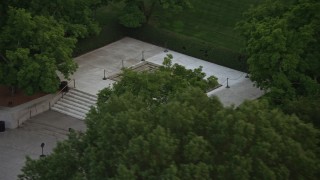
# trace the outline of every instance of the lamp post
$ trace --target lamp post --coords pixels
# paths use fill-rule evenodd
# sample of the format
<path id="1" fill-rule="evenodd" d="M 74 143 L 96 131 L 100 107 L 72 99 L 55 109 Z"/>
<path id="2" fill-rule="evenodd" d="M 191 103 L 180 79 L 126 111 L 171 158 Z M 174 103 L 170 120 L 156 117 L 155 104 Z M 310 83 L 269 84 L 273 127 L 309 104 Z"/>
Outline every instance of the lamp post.
<path id="1" fill-rule="evenodd" d="M 42 158 L 46 156 L 46 155 L 43 154 L 43 149 L 45 145 L 45 143 L 41 143 L 42 152 L 40 156 L 40 158 Z"/>
<path id="2" fill-rule="evenodd" d="M 165 46 L 164 52 L 168 52 L 167 46 L 167 42 L 166 41 Z"/>
<path id="3" fill-rule="evenodd" d="M 228 84 L 228 79 L 230 78 L 227 78 L 227 84 L 226 88 L 230 88 L 230 86 Z"/>
<path id="4" fill-rule="evenodd" d="M 107 79 L 105 75 L 105 68 L 104 71 L 104 77 L 101 79 L 106 80 Z"/>
<path id="5" fill-rule="evenodd" d="M 142 57 L 141 61 L 145 61 L 144 56 L 144 51 L 142 51 Z"/>

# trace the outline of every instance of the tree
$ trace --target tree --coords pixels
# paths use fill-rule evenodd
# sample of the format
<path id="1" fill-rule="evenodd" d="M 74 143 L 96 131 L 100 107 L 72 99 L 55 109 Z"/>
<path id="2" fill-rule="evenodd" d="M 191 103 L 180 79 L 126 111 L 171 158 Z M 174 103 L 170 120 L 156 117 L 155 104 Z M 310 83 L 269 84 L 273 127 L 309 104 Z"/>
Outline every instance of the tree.
<path id="1" fill-rule="evenodd" d="M 62 1 L 58 0 L 33 0 L 27 1 L 9 0 L 5 0 L 0 2 L 0 23 L 1 27 L 0 32 L 0 84 L 10 86 L 14 94 L 15 88 L 19 88 L 23 90 L 28 94 L 32 94 L 39 91 L 51 93 L 56 91 L 60 81 L 55 72 L 60 71 L 67 79 L 76 69 L 76 63 L 71 59 L 72 52 L 78 39 L 98 34 L 100 30 L 98 24 L 94 19 L 94 11 L 101 5 L 106 5 L 110 0 L 66 0 Z"/>
<path id="2" fill-rule="evenodd" d="M 63 27 L 51 17 L 39 16 L 32 16 L 32 14 L 23 9 L 10 8 L 8 12 L 8 19 L 0 34 L 0 52 L 1 56 L 0 67 L 0 83 L 3 85 L 7 85 L 13 88 L 19 88 L 23 90 L 28 94 L 32 94 L 39 91 L 51 93 L 56 91 L 60 82 L 56 75 L 56 71 L 60 71 L 66 78 L 76 70 L 76 64 L 71 57 L 73 48 L 75 47 L 76 39 L 71 37 L 65 37 L 65 32 Z"/>
<path id="3" fill-rule="evenodd" d="M 319 132 L 310 125 L 302 122 L 294 116 L 285 115 L 276 109 L 271 109 L 266 101 L 246 102 L 238 108 L 230 107 L 224 108 L 216 97 L 210 98 L 204 93 L 205 89 L 197 83 L 184 83 L 193 81 L 186 75 L 184 80 L 175 74 L 176 68 L 170 65 L 170 61 L 166 61 L 167 66 L 155 72 L 149 73 L 136 73 L 129 71 L 125 71 L 120 82 L 111 89 L 106 89 L 100 92 L 97 108 L 93 108 L 86 118 L 87 130 L 83 135 L 72 131 L 68 140 L 60 142 L 52 154 L 47 157 L 37 160 L 27 159 L 26 165 L 22 170 L 23 174 L 19 175 L 19 179 L 142 179 L 302 179 L 316 179 L 319 172 L 319 149 L 317 145 Z M 198 77 L 197 72 L 193 72 L 191 77 Z"/>
<path id="4" fill-rule="evenodd" d="M 159 8 L 170 9 L 168 8 L 175 10 L 175 11 L 179 11 L 187 7 L 191 7 L 190 1 L 188 0 L 122 0 L 126 3 L 125 4 L 122 14 L 119 18 L 120 24 L 124 25 L 125 27 L 134 28 L 140 27 L 144 24 L 147 24 L 155 9 Z"/>
<path id="5" fill-rule="evenodd" d="M 7 12 L 9 1 L 10 0 L 2 0 L 0 4 L 0 26 L 1 27 L 4 25 L 4 22 L 6 22 Z M 1 29 L 0 27 L 0 32 L 1 30 Z"/>
<path id="6" fill-rule="evenodd" d="M 163 66 L 159 68 L 159 70 L 153 73 L 144 72 L 137 74 L 137 72 L 132 71 L 129 69 L 124 71 L 126 76 L 123 76 L 120 83 L 114 85 L 115 91 L 113 92 L 119 95 L 128 91 L 128 88 L 134 94 L 141 94 L 148 99 L 154 101 L 154 99 L 159 102 L 166 102 L 169 95 L 169 93 L 179 91 L 182 89 L 189 87 L 198 87 L 205 92 L 209 90 L 218 86 L 217 77 L 211 76 L 204 80 L 206 74 L 202 72 L 202 67 L 197 68 L 193 70 L 189 70 L 182 66 L 177 64 L 171 65 L 173 56 L 169 53 L 164 59 Z M 112 92 L 110 89 L 106 88 L 99 95 L 98 104 L 104 104 L 107 100 Z"/>
<path id="7" fill-rule="evenodd" d="M 56 92 L 60 81 L 55 72 L 59 71 L 67 78 L 75 71 L 77 67 L 75 62 L 71 58 L 72 52 L 78 39 L 99 33 L 100 29 L 97 22 L 94 19 L 94 11 L 101 5 L 107 4 L 109 0 L 66 0 L 62 1 L 58 0 L 42 0 L 20 1 L 14 0 L 10 1 L 6 0 L 0 4 L 0 23 L 1 27 L 0 32 L 0 84 L 10 86 L 14 94 L 15 88 L 19 88 L 29 95 L 40 91 L 49 93 Z"/>
<path id="8" fill-rule="evenodd" d="M 248 56 L 249 70 L 251 74 L 251 79 L 254 80 L 259 87 L 270 92 L 274 98 L 280 99 L 281 103 L 285 99 L 293 99 L 298 96 L 302 96 L 319 95 L 320 91 L 320 71 L 320 60 L 319 62 L 320 55 L 319 51 L 320 47 L 320 2 L 316 0 L 296 0 L 286 1 L 282 0 L 270 1 L 269 0 L 250 10 L 245 15 L 245 20 L 239 23 L 238 27 L 245 38 L 246 46 L 245 50 Z"/>
<path id="9" fill-rule="evenodd" d="M 312 123 L 316 128 L 320 129 L 320 108 L 318 104 L 319 104 L 320 100 L 320 96 L 315 96 L 311 97 L 300 97 L 294 100 L 288 101 L 286 101 L 282 106 L 281 104 L 281 108 L 285 113 L 289 114 L 293 114 L 297 115 L 300 119 L 308 123 Z"/>
<path id="10" fill-rule="evenodd" d="M 82 38 L 87 37 L 91 35 L 95 35 L 99 33 L 100 29 L 97 22 L 94 19 L 94 12 L 99 6 L 107 4 L 109 0 L 66 0 L 62 1 L 58 0 L 32 0 L 23 2 L 14 0 L 10 5 L 14 7 L 26 9 L 29 12 L 35 15 L 39 15 L 49 17 L 53 17 L 57 21 L 63 26 L 65 31 L 65 35 L 77 38 Z"/>

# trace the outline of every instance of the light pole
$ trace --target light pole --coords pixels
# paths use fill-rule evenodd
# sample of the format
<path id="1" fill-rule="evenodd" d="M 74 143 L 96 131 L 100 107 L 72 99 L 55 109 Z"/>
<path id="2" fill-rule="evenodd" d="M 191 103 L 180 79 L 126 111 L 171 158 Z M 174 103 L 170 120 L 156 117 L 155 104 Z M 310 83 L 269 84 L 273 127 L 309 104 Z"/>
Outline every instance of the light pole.
<path id="1" fill-rule="evenodd" d="M 105 75 L 105 68 L 104 71 L 104 77 L 101 79 L 106 80 L 107 79 Z"/>
<path id="2" fill-rule="evenodd" d="M 166 41 L 165 46 L 164 52 L 168 52 L 167 46 L 167 42 Z"/>
<path id="3" fill-rule="evenodd" d="M 40 158 L 42 158 L 46 156 L 46 155 L 43 154 L 43 149 L 45 145 L 45 143 L 41 143 L 42 152 L 40 156 Z"/>
<path id="4" fill-rule="evenodd" d="M 144 51 L 142 51 L 142 57 L 141 61 L 145 61 L 144 56 Z"/>
<path id="5" fill-rule="evenodd" d="M 229 78 L 227 78 L 227 84 L 226 88 L 230 88 L 230 85 L 229 87 L 228 82 Z"/>

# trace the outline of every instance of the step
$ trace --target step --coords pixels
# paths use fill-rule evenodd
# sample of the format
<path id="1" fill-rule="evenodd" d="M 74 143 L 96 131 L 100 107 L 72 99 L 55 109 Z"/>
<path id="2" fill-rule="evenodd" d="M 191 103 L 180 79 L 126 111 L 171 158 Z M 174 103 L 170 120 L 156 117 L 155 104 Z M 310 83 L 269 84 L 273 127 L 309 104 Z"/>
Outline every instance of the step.
<path id="1" fill-rule="evenodd" d="M 73 113 L 77 115 L 85 117 L 86 115 L 86 113 L 81 111 L 80 109 L 72 109 L 66 108 L 66 107 L 59 104 L 55 104 L 54 107 L 58 107 L 57 108 L 67 112 Z"/>
<path id="2" fill-rule="evenodd" d="M 83 101 L 84 102 L 88 103 L 94 105 L 92 104 L 96 104 L 96 101 L 94 101 L 81 97 L 74 94 L 69 93 L 64 96 L 67 97 L 68 97 Z"/>
<path id="3" fill-rule="evenodd" d="M 96 105 L 91 103 L 85 102 L 74 97 L 67 96 L 63 96 L 65 97 L 60 99 L 66 99 L 66 100 L 74 102 L 74 103 L 79 104 L 83 106 L 87 106 L 89 108 L 92 106 L 96 107 L 94 106 Z"/>
<path id="4" fill-rule="evenodd" d="M 67 112 L 57 108 L 54 108 L 53 106 L 52 110 L 55 111 L 59 112 L 59 113 L 67 115 L 78 119 L 82 120 L 86 119 L 82 116 L 80 116 Z"/>
<path id="5" fill-rule="evenodd" d="M 97 98 L 95 98 L 91 96 L 87 96 L 86 94 L 82 94 L 75 91 L 72 91 L 67 94 L 75 96 L 86 99 L 87 100 L 94 101 L 92 102 L 97 102 Z"/>
<path id="6" fill-rule="evenodd" d="M 72 90 L 71 88 L 71 91 L 80 92 L 78 93 L 84 94 L 88 96 L 90 96 L 96 99 L 98 98 L 97 95 L 95 95 L 82 91 L 78 89 L 73 88 Z"/>
<path id="7" fill-rule="evenodd" d="M 65 114 L 78 119 L 83 120 L 85 119 L 85 117 L 75 114 L 62 110 L 56 107 L 52 107 L 52 110 L 59 112 L 63 114 Z"/>
<path id="8" fill-rule="evenodd" d="M 90 110 L 90 107 L 86 106 L 80 104 L 65 98 L 61 98 L 57 103 L 61 102 L 64 103 L 77 107 L 82 108 L 80 109 L 84 109 L 88 111 Z"/>
<path id="9" fill-rule="evenodd" d="M 84 117 L 86 116 L 86 113 L 81 112 L 73 109 L 68 109 L 63 106 L 59 105 L 60 104 L 55 104 L 52 109 L 55 108 L 62 110 L 62 111 L 71 113 L 79 116 Z"/>
<path id="10" fill-rule="evenodd" d="M 81 108 L 76 106 L 74 106 L 65 102 L 59 101 L 55 104 L 60 105 L 66 108 L 66 109 L 70 109 L 81 112 L 87 114 L 88 112 L 88 110 L 86 109 Z"/>
<path id="11" fill-rule="evenodd" d="M 97 97 L 99 96 L 95 95 L 79 90 L 77 89 L 70 89 L 71 92 L 79 93 L 84 95 L 87 96 L 91 97 L 95 99 L 99 98 Z"/>
<path id="12" fill-rule="evenodd" d="M 69 93 L 79 96 L 83 98 L 85 98 L 95 102 L 97 101 L 97 97 L 92 95 L 88 95 L 87 93 L 84 93 L 78 90 L 77 91 L 73 90 L 69 91 Z"/>

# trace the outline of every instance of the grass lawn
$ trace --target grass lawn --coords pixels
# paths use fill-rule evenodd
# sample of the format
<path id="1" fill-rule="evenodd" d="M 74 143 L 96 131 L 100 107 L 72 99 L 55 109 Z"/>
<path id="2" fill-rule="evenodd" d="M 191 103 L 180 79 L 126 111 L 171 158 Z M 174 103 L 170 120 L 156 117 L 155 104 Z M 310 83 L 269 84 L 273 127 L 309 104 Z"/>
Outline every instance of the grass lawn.
<path id="1" fill-rule="evenodd" d="M 200 39 L 224 48 L 234 51 L 239 51 L 243 46 L 242 39 L 239 35 L 234 29 L 236 23 L 242 18 L 242 14 L 251 6 L 261 2 L 261 0 L 241 0 L 237 1 L 233 0 L 192 0 L 193 8 L 184 10 L 178 14 L 164 15 L 162 14 L 167 14 L 166 12 L 162 11 L 155 12 L 154 16 L 150 23 L 158 28 L 164 29 L 166 30 Z"/>

